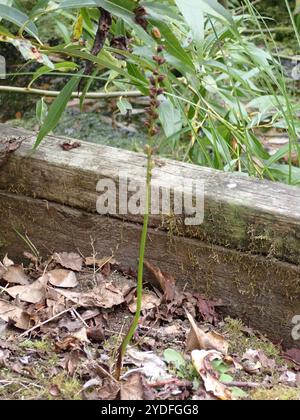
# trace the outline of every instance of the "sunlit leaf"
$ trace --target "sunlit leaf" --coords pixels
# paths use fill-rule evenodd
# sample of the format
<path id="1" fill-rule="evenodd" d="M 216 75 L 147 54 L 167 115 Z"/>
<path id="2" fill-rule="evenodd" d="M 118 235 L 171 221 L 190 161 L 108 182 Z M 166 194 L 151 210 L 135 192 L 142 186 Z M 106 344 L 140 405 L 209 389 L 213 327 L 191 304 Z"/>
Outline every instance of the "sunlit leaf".
<path id="1" fill-rule="evenodd" d="M 73 39 L 74 41 L 78 41 L 82 35 L 83 29 L 83 17 L 81 13 L 80 12 L 75 22 L 73 30 Z"/>
<path id="2" fill-rule="evenodd" d="M 159 112 L 160 120 L 161 122 L 166 136 L 169 137 L 181 130 L 182 126 L 182 121 L 181 114 L 180 110 L 176 109 L 170 99 L 163 99 L 159 107 Z"/>
<path id="3" fill-rule="evenodd" d="M 67 84 L 54 101 L 50 107 L 46 118 L 42 127 L 39 132 L 35 143 L 34 148 L 38 147 L 45 136 L 51 132 L 56 126 L 71 97 L 73 92 L 75 91 L 78 86 L 80 79 L 78 75 L 72 78 Z"/>
<path id="4" fill-rule="evenodd" d="M 179 369 L 181 366 L 185 366 L 186 363 L 183 357 L 180 353 L 173 349 L 166 349 L 164 352 L 164 357 L 165 361 L 169 364 L 173 364 L 175 367 Z"/>

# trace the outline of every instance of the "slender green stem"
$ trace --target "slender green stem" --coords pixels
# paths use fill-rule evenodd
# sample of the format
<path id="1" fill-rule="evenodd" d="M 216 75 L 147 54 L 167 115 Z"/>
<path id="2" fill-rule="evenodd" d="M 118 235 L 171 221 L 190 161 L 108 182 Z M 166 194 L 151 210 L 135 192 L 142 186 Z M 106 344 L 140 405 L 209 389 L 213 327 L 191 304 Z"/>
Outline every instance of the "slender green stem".
<path id="1" fill-rule="evenodd" d="M 143 226 L 140 243 L 139 265 L 138 270 L 137 293 L 136 312 L 133 320 L 129 330 L 121 345 L 119 350 L 118 361 L 116 372 L 116 377 L 119 381 L 121 370 L 121 364 L 127 348 L 137 329 L 141 313 L 142 306 L 143 284 L 144 262 L 145 252 L 147 240 L 150 208 L 151 198 L 151 190 L 152 168 L 152 150 L 148 145 L 147 150 L 147 169 L 146 192 L 146 207 L 144 217 Z"/>
<path id="2" fill-rule="evenodd" d="M 266 34 L 272 33 L 292 33 L 294 28 L 277 26 L 277 27 L 259 30 L 260 29 L 243 29 L 243 34 L 256 34 L 260 35 L 261 33 Z"/>

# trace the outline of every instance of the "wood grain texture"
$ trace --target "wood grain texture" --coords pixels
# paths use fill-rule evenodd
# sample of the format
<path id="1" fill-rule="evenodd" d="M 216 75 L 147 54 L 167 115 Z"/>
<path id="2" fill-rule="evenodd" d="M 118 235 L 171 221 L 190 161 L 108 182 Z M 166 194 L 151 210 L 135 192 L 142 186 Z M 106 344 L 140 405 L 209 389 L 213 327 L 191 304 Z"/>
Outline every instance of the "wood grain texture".
<path id="1" fill-rule="evenodd" d="M 170 231 L 172 235 L 194 238 L 210 243 L 275 258 L 296 264 L 300 264 L 300 188 L 259 180 L 236 174 L 232 174 L 169 160 L 160 159 L 153 172 L 153 179 L 162 185 L 176 185 L 183 179 L 203 180 L 205 184 L 205 220 L 201 226 L 186 227 L 181 218 L 167 217 L 152 217 L 151 226 Z M 82 142 L 80 148 L 66 152 L 59 146 L 67 139 L 48 136 L 35 154 L 31 153 L 35 139 L 33 135 L 23 143 L 21 147 L 0 170 L 0 189 L 25 195 L 44 199 L 91 212 L 96 212 L 96 202 L 97 198 L 96 185 L 100 179 L 109 178 L 118 183 L 119 170 L 127 174 L 130 180 L 144 179 L 146 162 L 144 155 L 108 147 Z M 30 133 L 22 129 L 15 129 L 5 125 L 0 125 L 0 138 L 6 136 L 28 136 Z M 141 218 L 128 215 L 125 220 L 141 222 Z"/>
<path id="2" fill-rule="evenodd" d="M 286 347 L 300 347 L 300 343 L 292 340 L 292 319 L 295 314 L 300 314 L 300 267 L 293 265 L 227 249 L 223 247 L 209 245 L 198 240 L 180 237 L 170 237 L 167 233 L 150 228 L 147 251 L 147 259 L 175 277 L 178 286 L 185 286 L 214 298 L 221 298 L 225 306 L 224 310 L 226 314 L 241 317 L 246 323 L 266 334 L 276 342 L 283 342 Z M 26 245 L 16 234 L 15 229 L 22 233 L 26 232 L 41 254 L 48 255 L 52 252 L 80 250 L 86 257 L 92 254 L 91 239 L 95 248 L 101 257 L 114 253 L 116 258 L 125 268 L 137 266 L 141 228 L 138 224 L 125 222 L 42 200 L 0 192 L 0 240 L 3 251 L 8 252 L 9 256 L 22 258 Z"/>
<path id="3" fill-rule="evenodd" d="M 238 316 L 276 341 L 283 341 L 285 346 L 300 347 L 300 342 L 292 340 L 292 318 L 300 313 L 300 192 L 298 188 L 227 173 L 169 160 L 159 159 L 153 172 L 154 181 L 163 186 L 176 186 L 186 179 L 203 180 L 205 184 L 205 219 L 203 225 L 187 228 L 180 217 L 152 217 L 147 252 L 147 258 L 162 269 L 173 275 L 181 286 L 187 285 L 214 298 L 221 298 L 226 306 L 225 313 Z M 36 135 L 23 130 L 0 124 L 0 140 L 19 137 L 24 138 L 21 146 L 0 169 L 0 254 L 9 252 L 12 258 L 21 257 L 26 245 L 18 237 L 14 229 L 27 234 L 42 254 L 80 249 L 87 256 L 91 254 L 91 237 L 95 242 L 95 247 L 101 256 L 114 253 L 122 265 L 136 267 L 138 254 L 142 217 L 132 215 L 108 217 L 96 214 L 97 183 L 100 179 L 109 178 L 118 183 L 119 170 L 127 174 L 129 180 L 144 180 L 146 172 L 146 159 L 143 155 L 104 146 L 81 142 L 81 147 L 67 152 L 62 150 L 61 144 L 71 139 L 48 136 L 36 153 L 31 154 Z"/>

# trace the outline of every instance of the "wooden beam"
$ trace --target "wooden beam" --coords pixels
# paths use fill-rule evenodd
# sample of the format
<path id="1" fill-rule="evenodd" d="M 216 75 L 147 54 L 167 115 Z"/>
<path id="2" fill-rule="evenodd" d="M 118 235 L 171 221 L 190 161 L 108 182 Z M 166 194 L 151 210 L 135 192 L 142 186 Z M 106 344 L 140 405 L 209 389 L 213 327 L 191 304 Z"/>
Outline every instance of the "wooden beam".
<path id="1" fill-rule="evenodd" d="M 206 244 L 198 240 L 181 237 L 172 238 L 165 232 L 150 229 L 147 252 L 147 258 L 163 270 L 174 275 L 179 287 L 186 286 L 213 298 L 220 298 L 225 305 L 223 309 L 227 314 L 240 317 L 254 328 L 258 329 L 275 341 L 282 342 L 288 347 L 300 347 L 300 342 L 295 342 L 292 338 L 292 319 L 296 314 L 300 314 L 300 267 L 220 247 Z M 100 256 L 109 256 L 113 252 L 116 258 L 125 268 L 137 266 L 141 228 L 139 224 L 126 222 L 38 199 L 0 192 L 0 240 L 4 249 L 11 256 L 22 256 L 27 244 L 17 236 L 16 231 L 27 234 L 42 255 L 48 255 L 54 252 L 79 250 L 88 257 L 92 254 L 91 241 Z"/>
<path id="2" fill-rule="evenodd" d="M 251 178 L 243 175 L 227 173 L 170 160 L 159 159 L 153 172 L 155 180 L 162 185 L 176 185 L 182 179 L 202 180 L 205 185 L 205 222 L 199 226 L 185 226 L 180 217 L 152 217 L 151 226 L 168 231 L 170 235 L 194 238 L 213 244 L 269 257 L 296 264 L 300 264 L 300 188 Z M 22 129 L 14 129 L 6 125 L 0 125 L 0 139 L 16 136 L 27 136 L 20 149 L 15 152 L 7 164 L 0 169 L 0 189 L 52 201 L 91 212 L 96 212 L 96 201 L 99 195 L 96 191 L 97 182 L 104 178 L 110 178 L 118 184 L 118 176 L 120 171 L 127 174 L 129 180 L 141 179 L 145 177 L 146 160 L 144 155 L 109 147 L 82 142 L 80 148 L 66 152 L 59 146 L 70 139 L 48 136 L 34 155 L 31 150 L 35 140 L 35 135 Z M 127 215 L 124 219 L 141 223 L 141 217 Z"/>

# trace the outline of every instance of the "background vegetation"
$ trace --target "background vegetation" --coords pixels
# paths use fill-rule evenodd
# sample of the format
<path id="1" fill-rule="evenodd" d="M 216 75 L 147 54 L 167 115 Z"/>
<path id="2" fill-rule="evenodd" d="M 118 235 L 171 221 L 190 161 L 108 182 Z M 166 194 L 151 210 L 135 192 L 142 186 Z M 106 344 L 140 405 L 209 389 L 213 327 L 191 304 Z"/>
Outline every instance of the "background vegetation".
<path id="1" fill-rule="evenodd" d="M 55 128 L 64 114 L 64 121 L 80 121 L 79 126 L 85 120 L 74 110 L 63 113 L 73 91 L 82 90 L 81 104 L 83 109 L 84 96 L 88 91 L 125 92 L 114 100 L 114 112 L 127 116 L 142 108 L 126 98 L 127 92 L 133 90 L 148 96 L 148 78 L 153 69 L 153 55 L 158 41 L 155 36 L 156 29 L 161 35 L 159 41 L 165 48 L 162 72 L 166 75 L 164 82 L 164 93 L 160 95 L 158 112 L 162 129 L 155 140 L 160 154 L 193 163 L 226 171 L 236 171 L 249 175 L 296 184 L 300 183 L 299 158 L 299 122 L 298 81 L 287 77 L 298 62 L 295 56 L 299 47 L 298 5 L 291 1 L 229 1 L 229 11 L 219 5 L 216 0 L 190 1 L 176 0 L 146 1 L 137 2 L 129 0 L 92 1 L 88 0 L 34 1 L 3 0 L 0 36 L 5 43 L 3 54 L 7 57 L 11 76 L 5 82 L 11 86 L 45 87 L 49 90 L 61 90 L 69 82 L 62 94 L 48 110 L 46 99 L 38 100 L 37 115 L 41 129 L 38 141 Z M 102 7 L 112 14 L 112 24 L 106 37 L 104 46 L 94 57 L 93 52 Z M 288 136 L 288 141 L 275 153 L 264 146 L 262 140 L 264 133 L 271 129 Z M 137 149 L 142 148 L 143 136 L 135 135 L 121 145 Z M 23 15 L 4 15 L 9 5 L 13 14 L 20 10 Z M 25 108 L 33 99 L 23 95 Z M 9 92 L 10 98 L 20 99 L 15 92 Z M 137 113 L 139 121 L 146 122 L 143 114 Z M 32 47 L 37 49 L 32 55 Z M 20 63 L 20 52 L 23 58 Z"/>

